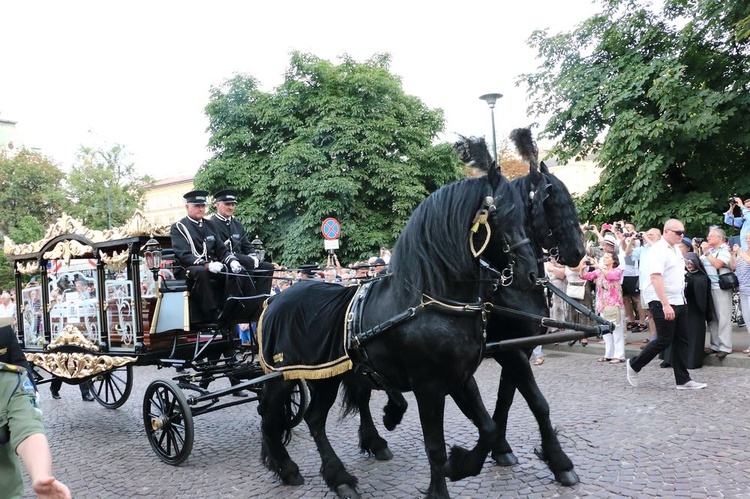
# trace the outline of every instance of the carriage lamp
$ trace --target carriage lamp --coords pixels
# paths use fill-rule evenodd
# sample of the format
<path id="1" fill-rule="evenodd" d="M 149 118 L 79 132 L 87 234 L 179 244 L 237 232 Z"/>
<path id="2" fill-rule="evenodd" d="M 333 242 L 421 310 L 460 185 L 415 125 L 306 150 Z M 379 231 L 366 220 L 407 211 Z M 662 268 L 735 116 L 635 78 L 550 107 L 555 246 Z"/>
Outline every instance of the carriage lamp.
<path id="1" fill-rule="evenodd" d="M 491 110 L 492 128 L 493 147 L 494 153 L 494 157 L 496 164 L 498 160 L 496 140 L 494 110 L 497 100 L 503 97 L 503 95 L 499 93 L 491 93 L 480 96 L 479 98 L 487 103 Z"/>
<path id="2" fill-rule="evenodd" d="M 147 241 L 142 250 L 142 254 L 147 266 L 153 274 L 155 283 L 158 283 L 158 274 L 162 261 L 162 253 L 161 248 L 157 240 L 152 238 Z"/>
<path id="3" fill-rule="evenodd" d="M 256 234 L 256 238 L 250 243 L 260 262 L 264 261 L 265 254 L 266 252 L 263 246 L 263 243 Z"/>

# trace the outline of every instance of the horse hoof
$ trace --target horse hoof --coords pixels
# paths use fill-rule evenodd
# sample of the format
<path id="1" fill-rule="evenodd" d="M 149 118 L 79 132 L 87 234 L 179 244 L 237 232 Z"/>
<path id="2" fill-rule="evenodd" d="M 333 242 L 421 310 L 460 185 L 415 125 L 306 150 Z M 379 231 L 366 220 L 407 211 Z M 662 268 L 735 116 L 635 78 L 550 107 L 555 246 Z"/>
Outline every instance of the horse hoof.
<path id="1" fill-rule="evenodd" d="M 512 466 L 518 464 L 518 460 L 516 456 L 511 452 L 493 454 L 493 458 L 496 464 L 502 466 Z"/>
<path id="2" fill-rule="evenodd" d="M 563 471 L 555 472 L 555 479 L 561 484 L 565 486 L 573 486 L 579 483 L 579 478 L 577 474 L 572 469 L 567 471 Z"/>
<path id="3" fill-rule="evenodd" d="M 393 455 L 391 451 L 386 447 L 386 448 L 378 450 L 373 452 L 373 454 L 376 460 L 381 461 L 387 461 L 392 459 Z"/>
<path id="4" fill-rule="evenodd" d="M 303 485 L 305 481 L 303 476 L 298 472 L 294 473 L 289 473 L 281 477 L 283 485 L 292 486 L 298 486 Z"/>
<path id="5" fill-rule="evenodd" d="M 360 496 L 356 489 L 347 484 L 341 484 L 335 488 L 335 492 L 340 499 L 360 499 Z"/>

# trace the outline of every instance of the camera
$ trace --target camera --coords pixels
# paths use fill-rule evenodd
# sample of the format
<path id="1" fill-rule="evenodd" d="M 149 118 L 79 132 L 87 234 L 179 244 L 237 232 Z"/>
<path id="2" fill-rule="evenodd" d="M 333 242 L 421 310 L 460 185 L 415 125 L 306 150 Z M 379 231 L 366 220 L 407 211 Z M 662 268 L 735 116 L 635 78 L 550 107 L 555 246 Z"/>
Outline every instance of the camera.
<path id="1" fill-rule="evenodd" d="M 642 241 L 643 239 L 643 233 L 638 233 L 635 235 L 636 239 L 637 239 Z"/>
<path id="2" fill-rule="evenodd" d="M 595 226 L 593 225 L 588 225 L 584 227 L 584 230 L 591 231 L 595 229 Z"/>
<path id="3" fill-rule="evenodd" d="M 704 242 L 704 238 L 696 238 L 698 237 L 694 238 L 695 242 L 700 245 L 701 244 Z"/>
<path id="4" fill-rule="evenodd" d="M 621 229 L 622 227 L 622 223 L 620 222 L 615 222 L 615 224 L 614 224 L 616 228 Z"/>
<path id="5" fill-rule="evenodd" d="M 736 204 L 735 202 L 735 198 L 740 197 L 736 194 L 732 194 L 732 195 L 728 197 L 728 203 L 731 204 Z"/>

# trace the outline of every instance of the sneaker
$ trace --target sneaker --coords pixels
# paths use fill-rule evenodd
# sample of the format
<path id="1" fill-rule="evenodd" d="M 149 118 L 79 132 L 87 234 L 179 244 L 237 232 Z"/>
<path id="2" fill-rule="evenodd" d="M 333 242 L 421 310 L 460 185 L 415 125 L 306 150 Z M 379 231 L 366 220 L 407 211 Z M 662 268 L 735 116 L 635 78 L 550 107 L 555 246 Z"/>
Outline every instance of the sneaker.
<path id="1" fill-rule="evenodd" d="M 638 387 L 638 374 L 631 366 L 631 360 L 627 358 L 626 365 L 626 374 L 628 382 L 634 387 Z"/>
<path id="2" fill-rule="evenodd" d="M 693 380 L 691 380 L 686 383 L 681 385 L 676 385 L 676 389 L 679 390 L 693 390 L 702 389 L 706 387 L 708 385 L 705 383 L 697 382 Z"/>

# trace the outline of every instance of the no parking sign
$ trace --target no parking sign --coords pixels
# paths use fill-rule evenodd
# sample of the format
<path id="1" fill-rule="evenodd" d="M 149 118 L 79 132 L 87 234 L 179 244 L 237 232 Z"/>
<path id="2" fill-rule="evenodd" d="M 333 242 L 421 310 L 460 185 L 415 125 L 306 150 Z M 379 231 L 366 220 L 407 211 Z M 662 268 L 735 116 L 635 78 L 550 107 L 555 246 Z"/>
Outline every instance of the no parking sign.
<path id="1" fill-rule="evenodd" d="M 324 238 L 324 248 L 327 250 L 339 249 L 338 241 L 341 231 L 339 222 L 335 218 L 329 217 L 322 222 L 321 231 Z"/>

